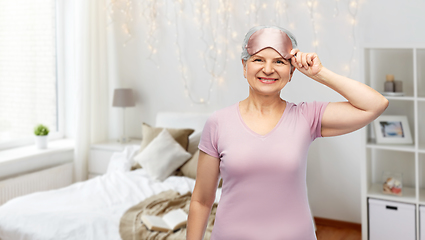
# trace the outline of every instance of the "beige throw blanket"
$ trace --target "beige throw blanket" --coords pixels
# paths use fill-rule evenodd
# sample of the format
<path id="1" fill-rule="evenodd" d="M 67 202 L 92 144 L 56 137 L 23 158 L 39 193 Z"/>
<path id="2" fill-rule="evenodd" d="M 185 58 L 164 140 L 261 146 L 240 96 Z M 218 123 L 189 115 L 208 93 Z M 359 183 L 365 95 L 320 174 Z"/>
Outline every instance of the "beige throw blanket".
<path id="1" fill-rule="evenodd" d="M 177 192 L 172 190 L 168 190 L 152 196 L 127 210 L 121 218 L 120 223 L 120 235 L 123 240 L 149 240 L 153 239 L 158 240 L 186 240 L 186 227 L 180 229 L 173 232 L 172 231 L 166 232 L 150 231 L 141 221 L 141 215 L 144 214 L 161 216 L 172 210 L 180 208 L 184 210 L 187 214 L 189 210 L 191 196 L 191 192 L 181 195 Z M 214 223 L 217 204 L 214 202 L 210 215 L 204 239 L 209 240 L 210 238 Z"/>

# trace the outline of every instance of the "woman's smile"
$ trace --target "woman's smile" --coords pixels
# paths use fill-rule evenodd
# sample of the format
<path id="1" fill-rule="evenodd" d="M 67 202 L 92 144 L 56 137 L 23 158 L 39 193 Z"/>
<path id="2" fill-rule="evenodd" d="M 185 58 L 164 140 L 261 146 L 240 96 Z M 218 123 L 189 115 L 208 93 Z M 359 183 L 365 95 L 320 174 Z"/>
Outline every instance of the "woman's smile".
<path id="1" fill-rule="evenodd" d="M 274 78 L 270 78 L 258 77 L 259 81 L 266 84 L 271 84 L 275 83 L 278 79 Z"/>

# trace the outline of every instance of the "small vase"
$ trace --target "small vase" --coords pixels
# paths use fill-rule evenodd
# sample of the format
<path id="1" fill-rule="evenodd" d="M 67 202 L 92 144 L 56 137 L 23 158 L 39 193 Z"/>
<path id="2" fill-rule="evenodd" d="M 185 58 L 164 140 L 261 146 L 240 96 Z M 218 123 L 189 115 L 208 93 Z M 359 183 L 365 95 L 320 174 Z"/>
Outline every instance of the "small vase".
<path id="1" fill-rule="evenodd" d="M 35 143 L 37 148 L 40 149 L 46 149 L 47 147 L 47 145 L 48 135 L 44 135 L 46 136 L 35 136 Z"/>

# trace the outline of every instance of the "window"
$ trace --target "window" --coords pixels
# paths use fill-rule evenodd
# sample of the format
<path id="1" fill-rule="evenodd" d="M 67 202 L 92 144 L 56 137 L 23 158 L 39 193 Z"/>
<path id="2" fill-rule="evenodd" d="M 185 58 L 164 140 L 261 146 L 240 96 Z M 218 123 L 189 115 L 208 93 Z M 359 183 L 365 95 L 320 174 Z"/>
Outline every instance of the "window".
<path id="1" fill-rule="evenodd" d="M 54 138 L 60 135 L 58 118 L 58 88 L 56 60 L 57 53 L 56 48 L 56 5 L 55 0 L 0 0 L 0 149 L 8 148 L 30 143 L 33 138 L 33 129 L 38 124 L 43 124 L 49 127 L 50 131 L 49 136 Z"/>

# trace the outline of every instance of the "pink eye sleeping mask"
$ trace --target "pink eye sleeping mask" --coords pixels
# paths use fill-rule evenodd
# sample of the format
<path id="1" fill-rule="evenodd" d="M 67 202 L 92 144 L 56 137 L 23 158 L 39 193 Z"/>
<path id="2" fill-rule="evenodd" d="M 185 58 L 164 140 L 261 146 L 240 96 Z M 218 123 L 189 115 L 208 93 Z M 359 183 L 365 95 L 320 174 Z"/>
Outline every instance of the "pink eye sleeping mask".
<path id="1" fill-rule="evenodd" d="M 290 53 L 293 48 L 291 39 L 287 35 L 287 34 L 282 31 L 278 29 L 272 28 L 263 28 L 253 33 L 250 37 L 246 46 L 247 52 L 251 55 L 253 55 L 264 49 L 269 47 L 274 49 L 276 51 L 285 59 L 289 59 L 293 56 Z"/>

